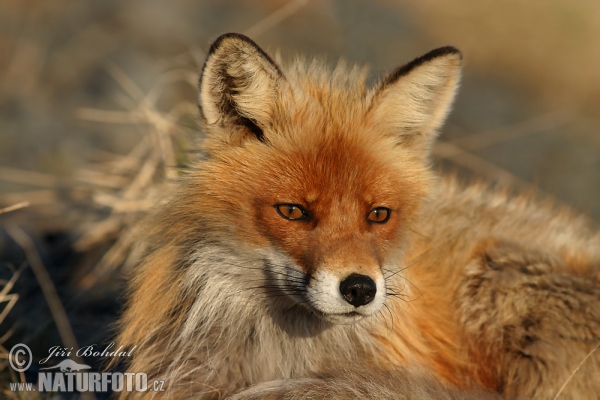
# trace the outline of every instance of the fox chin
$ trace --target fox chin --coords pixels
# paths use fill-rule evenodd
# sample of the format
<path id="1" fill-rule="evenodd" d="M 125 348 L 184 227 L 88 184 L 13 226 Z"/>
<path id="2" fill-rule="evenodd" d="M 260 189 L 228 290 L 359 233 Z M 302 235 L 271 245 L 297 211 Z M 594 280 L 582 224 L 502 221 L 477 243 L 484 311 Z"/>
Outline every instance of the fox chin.
<path id="1" fill-rule="evenodd" d="M 449 112 L 460 81 L 462 55 L 455 47 L 440 47 L 396 69 L 371 87 L 366 85 L 367 70 L 341 62 L 332 69 L 318 61 L 297 60 L 289 64 L 271 57 L 249 38 L 233 33 L 220 36 L 211 46 L 199 80 L 198 100 L 204 135 L 199 145 L 206 157 L 193 163 L 168 198 L 146 222 L 147 255 L 131 274 L 127 307 L 120 322 L 117 345 L 136 348 L 126 370 L 147 373 L 150 380 L 164 380 L 166 392 L 122 393 L 122 397 L 273 399 L 326 398 L 336 399 L 461 398 L 591 398 L 600 393 L 600 352 L 593 351 L 600 339 L 600 233 L 582 216 L 527 195 L 510 195 L 510 191 L 481 184 L 462 185 L 454 177 L 440 177 L 432 171 L 429 153 Z"/>

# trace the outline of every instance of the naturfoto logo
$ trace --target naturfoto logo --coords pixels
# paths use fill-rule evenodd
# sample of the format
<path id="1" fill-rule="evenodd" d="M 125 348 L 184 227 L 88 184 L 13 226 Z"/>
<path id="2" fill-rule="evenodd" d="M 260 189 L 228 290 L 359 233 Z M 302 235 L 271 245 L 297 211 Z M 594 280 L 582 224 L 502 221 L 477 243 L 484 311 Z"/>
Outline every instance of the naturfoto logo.
<path id="1" fill-rule="evenodd" d="M 132 372 L 123 373 L 119 372 L 92 372 L 90 366 L 67 358 L 56 365 L 41 368 L 38 374 L 37 385 L 29 382 L 10 383 L 10 390 L 14 392 L 118 392 L 125 391 L 129 392 L 164 391 L 164 381 L 154 381 L 149 384 L 146 373 L 140 372 L 136 373 Z M 114 349 L 116 344 L 112 343 L 99 350 L 95 345 L 86 346 L 74 352 L 72 348 L 67 348 L 56 346 L 49 349 L 49 356 L 39 361 L 39 365 L 43 365 L 54 357 L 80 357 L 84 356 L 105 357 L 130 357 L 135 347 L 127 352 L 120 347 Z M 30 368 L 32 361 L 32 352 L 26 344 L 18 344 L 12 347 L 9 354 L 9 363 L 16 372 L 23 372 Z"/>

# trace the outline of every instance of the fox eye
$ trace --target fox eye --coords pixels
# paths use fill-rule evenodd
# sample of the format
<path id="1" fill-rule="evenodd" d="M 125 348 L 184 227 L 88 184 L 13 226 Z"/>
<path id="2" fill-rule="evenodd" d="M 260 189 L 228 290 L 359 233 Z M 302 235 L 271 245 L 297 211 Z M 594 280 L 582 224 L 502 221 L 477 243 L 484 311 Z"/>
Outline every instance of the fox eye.
<path id="1" fill-rule="evenodd" d="M 310 218 L 309 212 L 302 207 L 302 206 L 294 204 L 276 204 L 275 207 L 280 216 L 288 220 L 305 220 Z"/>
<path id="2" fill-rule="evenodd" d="M 386 223 L 389 219 L 391 214 L 391 210 L 389 208 L 383 207 L 377 207 L 370 211 L 367 216 L 367 220 L 370 222 L 380 224 Z"/>

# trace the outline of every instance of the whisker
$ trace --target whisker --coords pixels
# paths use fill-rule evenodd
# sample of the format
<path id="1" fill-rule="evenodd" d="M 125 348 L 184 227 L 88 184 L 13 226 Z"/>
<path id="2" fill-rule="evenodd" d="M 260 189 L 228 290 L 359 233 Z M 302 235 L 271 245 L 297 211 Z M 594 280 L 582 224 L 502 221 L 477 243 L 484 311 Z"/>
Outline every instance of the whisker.
<path id="1" fill-rule="evenodd" d="M 432 239 L 425 235 L 417 231 L 414 228 L 408 227 L 406 229 L 428 240 L 429 241 L 433 240 Z"/>
<path id="2" fill-rule="evenodd" d="M 393 331 L 394 323 L 393 313 L 391 311 L 387 304 L 384 303 L 383 305 L 388 311 L 390 315 L 391 321 L 391 332 Z M 382 315 L 384 315 L 383 312 Z M 384 319 L 385 321 L 385 318 Z M 386 323 L 387 325 L 387 322 Z"/>

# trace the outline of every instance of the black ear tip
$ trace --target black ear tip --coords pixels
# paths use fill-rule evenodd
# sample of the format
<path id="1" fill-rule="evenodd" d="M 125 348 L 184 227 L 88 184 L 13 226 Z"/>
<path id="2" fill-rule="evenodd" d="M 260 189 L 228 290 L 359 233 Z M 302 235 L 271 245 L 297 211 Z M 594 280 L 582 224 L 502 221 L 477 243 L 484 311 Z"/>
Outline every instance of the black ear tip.
<path id="1" fill-rule="evenodd" d="M 462 53 L 460 50 L 453 46 L 444 46 L 431 51 L 431 52 L 427 53 L 427 55 L 431 55 L 430 59 L 446 55 L 450 55 L 453 54 L 458 56 L 461 61 L 463 57 Z"/>
<path id="2" fill-rule="evenodd" d="M 433 50 L 398 68 L 391 73 L 383 82 L 383 86 L 385 86 L 393 83 L 413 70 L 421 65 L 429 62 L 437 58 L 453 55 L 457 58 L 459 62 L 462 60 L 462 52 L 455 47 L 451 46 L 445 46 Z"/>
<path id="3" fill-rule="evenodd" d="M 220 36 L 214 41 L 209 50 L 207 56 L 204 67 L 205 69 L 209 59 L 211 59 L 215 52 L 226 43 L 229 42 L 229 46 L 226 47 L 227 53 L 236 53 L 257 54 L 267 60 L 274 67 L 278 74 L 283 76 L 282 72 L 278 65 L 274 61 L 260 46 L 247 36 L 237 33 L 225 33 Z"/>
<path id="4" fill-rule="evenodd" d="M 455 56 L 460 62 L 462 59 L 462 52 L 454 46 L 443 46 L 430 51 L 422 56 L 412 61 L 410 64 L 420 65 L 440 57 L 451 56 Z"/>
<path id="5" fill-rule="evenodd" d="M 212 44 L 208 52 L 208 55 L 212 54 L 215 50 L 219 48 L 225 41 L 231 40 L 244 42 L 252 45 L 258 47 L 255 42 L 243 34 L 231 32 L 232 33 L 226 33 L 219 36 Z"/>
<path id="6" fill-rule="evenodd" d="M 422 56 L 414 60 L 407 65 L 411 65 L 414 67 L 426 63 L 430 61 L 441 57 L 450 56 L 456 56 L 460 62 L 462 59 L 462 52 L 455 47 L 451 46 L 444 46 L 430 51 Z"/>

